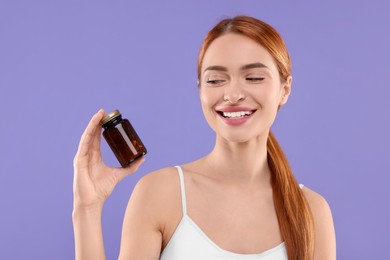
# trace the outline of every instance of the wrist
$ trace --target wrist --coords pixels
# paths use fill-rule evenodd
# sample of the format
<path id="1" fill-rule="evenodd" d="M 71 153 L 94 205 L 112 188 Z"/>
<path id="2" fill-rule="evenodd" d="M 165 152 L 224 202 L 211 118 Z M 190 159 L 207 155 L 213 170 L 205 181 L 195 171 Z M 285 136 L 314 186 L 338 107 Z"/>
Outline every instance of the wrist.
<path id="1" fill-rule="evenodd" d="M 78 217 L 101 217 L 102 213 L 103 205 L 97 204 L 99 205 L 95 205 L 85 206 L 75 204 L 73 207 L 72 217 L 74 219 Z"/>

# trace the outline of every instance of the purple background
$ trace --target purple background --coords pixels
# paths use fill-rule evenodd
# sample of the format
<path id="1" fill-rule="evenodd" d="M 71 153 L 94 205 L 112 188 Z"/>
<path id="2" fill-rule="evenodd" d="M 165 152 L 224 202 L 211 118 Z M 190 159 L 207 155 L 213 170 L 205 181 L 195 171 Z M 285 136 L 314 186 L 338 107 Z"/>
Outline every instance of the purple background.
<path id="1" fill-rule="evenodd" d="M 73 158 L 82 132 L 93 113 L 102 107 L 109 111 L 118 108 L 133 124 L 149 150 L 146 162 L 137 173 L 121 182 L 105 205 L 103 220 L 107 259 L 116 259 L 119 251 L 122 220 L 127 202 L 135 183 L 145 174 L 156 169 L 191 161 L 209 152 L 214 143 L 214 135 L 203 118 L 196 87 L 196 61 L 199 47 L 207 31 L 221 18 L 242 14 L 255 16 L 275 26 L 284 37 L 293 60 L 293 92 L 287 106 L 283 108 L 274 126 L 274 131 L 288 156 L 298 181 L 322 194 L 331 205 L 336 229 L 339 259 L 390 259 L 389 245 L 390 241 L 389 177 L 390 113 L 389 109 L 390 33 L 389 4 L 385 1 L 271 1 L 121 1 L 36 1 L 1 0 L 0 5 L 0 109 L 2 116 L 0 131 L 0 259 L 74 259 L 73 231 L 71 219 L 72 205 Z M 105 161 L 111 165 L 119 165 L 104 141 L 102 148 Z"/>

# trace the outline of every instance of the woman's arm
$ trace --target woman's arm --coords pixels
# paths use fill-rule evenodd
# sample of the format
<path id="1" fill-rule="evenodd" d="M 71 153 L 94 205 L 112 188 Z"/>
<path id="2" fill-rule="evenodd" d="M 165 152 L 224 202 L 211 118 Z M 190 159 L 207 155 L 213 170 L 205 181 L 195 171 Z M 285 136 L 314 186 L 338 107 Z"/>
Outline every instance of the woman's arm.
<path id="1" fill-rule="evenodd" d="M 144 160 L 143 158 L 136 161 L 126 168 L 111 168 L 105 165 L 102 159 L 100 150 L 101 130 L 100 122 L 104 115 L 104 111 L 100 110 L 92 118 L 85 130 L 81 138 L 78 149 L 74 159 L 74 178 L 73 187 L 74 197 L 73 220 L 75 244 L 75 251 L 76 259 L 80 260 L 85 259 L 89 260 L 92 259 L 96 260 L 105 259 L 104 247 L 101 223 L 101 219 L 102 209 L 105 201 L 110 195 L 115 187 L 123 178 L 136 171 Z"/>
<path id="2" fill-rule="evenodd" d="M 156 203 L 162 203 L 155 198 L 157 193 L 153 188 L 150 181 L 154 182 L 150 175 L 142 178 L 133 190 L 125 215 L 123 223 L 119 260 L 129 260 L 133 259 L 142 260 L 158 260 L 160 257 L 162 243 L 161 220 L 161 213 L 158 209 L 159 207 Z"/>
<path id="3" fill-rule="evenodd" d="M 101 221 L 101 216 L 102 210 L 99 206 L 94 209 L 89 209 L 75 208 L 72 215 L 73 219 L 75 246 L 75 259 L 97 259 L 95 260 L 105 259 L 104 245 L 103 240 Z"/>
<path id="4" fill-rule="evenodd" d="M 166 245 L 170 237 L 171 233 L 180 221 L 182 214 L 179 181 L 176 168 L 170 167 L 156 171 L 145 176 L 139 181 L 134 189 L 127 208 L 123 224 L 121 246 L 120 255 L 119 260 L 135 259 L 140 260 L 159 260 L 163 244 Z"/>
<path id="5" fill-rule="evenodd" d="M 303 191 L 307 199 L 311 209 L 313 217 L 314 223 L 315 239 L 314 256 L 314 260 L 336 260 L 336 242 L 335 233 L 332 215 L 330 208 L 326 200 L 322 196 L 315 192 L 305 187 L 304 186 Z"/>

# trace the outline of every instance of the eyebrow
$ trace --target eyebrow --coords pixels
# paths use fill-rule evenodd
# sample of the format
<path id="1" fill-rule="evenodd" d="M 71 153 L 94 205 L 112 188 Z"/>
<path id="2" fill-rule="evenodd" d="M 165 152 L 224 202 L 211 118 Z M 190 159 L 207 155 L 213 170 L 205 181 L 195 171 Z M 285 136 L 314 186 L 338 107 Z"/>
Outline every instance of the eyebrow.
<path id="1" fill-rule="evenodd" d="M 227 68 L 222 66 L 214 65 L 215 66 L 210 66 L 206 68 L 203 72 L 210 70 L 222 71 L 226 72 L 227 70 Z"/>
<path id="2" fill-rule="evenodd" d="M 258 62 L 254 63 L 252 63 L 244 65 L 241 68 L 240 66 L 240 70 L 247 70 L 255 68 L 265 68 L 269 69 L 269 67 L 268 67 L 262 63 Z M 226 72 L 229 70 L 226 67 L 217 65 L 213 65 L 215 66 L 210 66 L 206 68 L 203 72 L 207 71 L 208 70 L 213 70 Z"/>
<path id="3" fill-rule="evenodd" d="M 246 70 L 256 68 L 264 68 L 268 69 L 270 68 L 265 65 L 265 64 L 258 62 L 257 63 L 253 63 L 244 65 L 239 69 L 242 70 Z"/>

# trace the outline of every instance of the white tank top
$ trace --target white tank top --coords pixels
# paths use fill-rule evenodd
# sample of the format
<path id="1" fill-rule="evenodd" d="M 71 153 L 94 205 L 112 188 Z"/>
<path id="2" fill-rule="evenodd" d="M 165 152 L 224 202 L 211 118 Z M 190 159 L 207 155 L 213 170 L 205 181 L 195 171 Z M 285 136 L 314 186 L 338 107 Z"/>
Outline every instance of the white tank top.
<path id="1" fill-rule="evenodd" d="M 288 260 L 284 242 L 273 248 L 258 254 L 240 254 L 231 252 L 223 249 L 213 242 L 200 228 L 187 214 L 186 197 L 183 172 L 180 166 L 175 166 L 177 167 L 180 179 L 183 216 L 170 240 L 160 256 L 160 260 L 219 260 L 223 259 L 228 260 L 244 260 L 248 259 L 255 260 Z"/>

